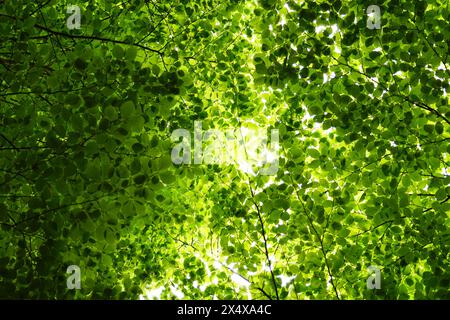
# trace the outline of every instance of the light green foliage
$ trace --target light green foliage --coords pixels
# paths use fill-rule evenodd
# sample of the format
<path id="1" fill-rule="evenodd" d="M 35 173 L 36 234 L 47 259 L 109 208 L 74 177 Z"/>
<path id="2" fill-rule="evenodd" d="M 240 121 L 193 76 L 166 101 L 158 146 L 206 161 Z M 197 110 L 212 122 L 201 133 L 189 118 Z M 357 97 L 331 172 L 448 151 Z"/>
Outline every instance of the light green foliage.
<path id="1" fill-rule="evenodd" d="M 105 299 L 137 299 L 162 286 L 161 298 L 176 298 L 178 290 L 188 299 L 432 299 L 449 298 L 450 190 L 450 137 L 449 78 L 450 13 L 447 1 L 374 1 L 382 11 L 381 30 L 366 28 L 366 1 L 205 0 L 201 1 L 31 1 L 3 1 L 0 10 L 0 298 Z M 206 129 L 232 130 L 247 121 L 280 130 L 279 170 L 275 176 L 246 175 L 238 165 L 172 165 L 170 134 L 180 127 L 192 132 L 195 120 L 201 120 Z M 66 267 L 77 264 L 82 271 L 81 290 L 66 289 Z M 66 8 L 70 4 L 81 6 L 81 29 L 66 29 Z M 366 286 L 369 265 L 380 266 L 382 278 L 381 290 L 369 290 Z"/>

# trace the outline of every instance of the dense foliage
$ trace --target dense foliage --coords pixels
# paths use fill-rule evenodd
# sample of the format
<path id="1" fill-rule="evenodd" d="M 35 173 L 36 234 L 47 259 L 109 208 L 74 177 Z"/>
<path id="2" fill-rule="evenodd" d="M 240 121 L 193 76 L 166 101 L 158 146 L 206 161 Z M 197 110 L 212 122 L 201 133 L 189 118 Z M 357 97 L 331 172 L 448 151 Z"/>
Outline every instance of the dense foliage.
<path id="1" fill-rule="evenodd" d="M 0 298 L 107 299 L 169 298 L 214 299 L 449 299 L 450 193 L 450 116 L 449 99 L 450 9 L 447 0 L 373 0 L 382 9 L 381 29 L 367 29 L 367 1 L 223 0 L 46 1 L 2 0 L 0 10 Z M 243 168 L 241 160 L 232 165 L 172 164 L 172 132 L 180 127 L 194 133 L 194 121 L 202 120 L 203 128 L 230 129 L 245 126 L 279 130 L 279 170 L 272 176 Z M 81 290 L 67 290 L 67 266 L 78 265 L 81 270 Z M 81 29 L 67 29 L 68 5 L 81 7 Z M 369 290 L 366 285 L 370 265 L 381 268 L 381 289 Z"/>

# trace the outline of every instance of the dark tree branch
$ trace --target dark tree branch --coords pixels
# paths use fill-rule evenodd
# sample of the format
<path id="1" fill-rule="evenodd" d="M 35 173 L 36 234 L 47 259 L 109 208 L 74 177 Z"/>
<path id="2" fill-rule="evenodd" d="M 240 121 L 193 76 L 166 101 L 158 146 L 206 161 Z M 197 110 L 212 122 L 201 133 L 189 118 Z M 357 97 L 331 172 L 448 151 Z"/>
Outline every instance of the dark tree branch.
<path id="1" fill-rule="evenodd" d="M 279 296 L 278 291 L 276 280 L 274 275 L 271 261 L 269 255 L 268 247 L 264 224 L 261 213 L 260 209 L 254 198 L 254 193 L 249 180 L 249 183 L 248 183 L 252 198 L 252 201 L 256 208 L 259 220 L 261 227 L 261 231 L 264 243 L 264 245 L 265 253 L 272 280 L 272 281 L 276 295 L 277 300 L 279 300 Z"/>
<path id="2" fill-rule="evenodd" d="M 55 35 L 57 35 L 72 39 L 95 40 L 99 41 L 104 42 L 134 46 L 138 47 L 147 51 L 148 51 L 159 54 L 161 57 L 163 54 L 163 52 L 158 50 L 147 47 L 138 43 L 130 43 L 125 41 L 106 38 L 101 37 L 97 36 L 90 36 L 70 34 L 64 32 L 60 32 L 55 30 L 50 29 L 44 26 L 36 24 L 35 27 L 39 29 Z"/>
<path id="3" fill-rule="evenodd" d="M 320 249 L 324 259 L 328 275 L 330 279 L 330 282 L 332 286 L 335 293 L 336 299 L 340 300 L 339 294 L 337 290 L 337 288 L 334 282 L 334 278 L 330 268 L 327 256 L 327 254 L 324 248 L 324 244 L 322 238 L 315 227 L 313 223 L 312 219 L 301 198 L 298 191 L 298 188 L 294 188 L 298 201 L 300 202 L 306 215 L 308 223 L 311 228 L 319 241 L 320 245 Z M 291 175 L 289 175 L 292 185 L 296 186 L 295 185 L 295 184 Z"/>

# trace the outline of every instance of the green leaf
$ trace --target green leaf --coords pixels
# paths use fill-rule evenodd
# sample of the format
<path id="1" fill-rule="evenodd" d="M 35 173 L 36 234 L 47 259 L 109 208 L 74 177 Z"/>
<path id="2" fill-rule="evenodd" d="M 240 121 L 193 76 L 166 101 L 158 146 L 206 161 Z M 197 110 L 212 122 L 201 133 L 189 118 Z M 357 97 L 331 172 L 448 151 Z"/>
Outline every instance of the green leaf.
<path id="1" fill-rule="evenodd" d="M 136 59 L 137 53 L 137 48 L 133 46 L 134 47 L 130 47 L 126 50 L 126 54 L 125 55 L 127 59 L 131 62 L 132 62 Z"/>
<path id="2" fill-rule="evenodd" d="M 436 193 L 436 198 L 439 202 L 440 201 L 444 200 L 447 196 L 446 188 L 444 187 L 442 188 L 440 188 Z"/>
<path id="3" fill-rule="evenodd" d="M 134 143 L 132 146 L 132 148 L 135 153 L 139 153 L 144 150 L 144 146 L 140 143 Z"/>
<path id="4" fill-rule="evenodd" d="M 312 158 L 319 159 L 320 157 L 321 156 L 319 151 L 313 148 L 311 148 L 307 149 L 307 151 L 308 155 L 312 157 Z"/>
<path id="5" fill-rule="evenodd" d="M 435 126 L 435 129 L 438 134 L 442 134 L 444 130 L 444 128 L 441 122 L 437 122 Z"/>

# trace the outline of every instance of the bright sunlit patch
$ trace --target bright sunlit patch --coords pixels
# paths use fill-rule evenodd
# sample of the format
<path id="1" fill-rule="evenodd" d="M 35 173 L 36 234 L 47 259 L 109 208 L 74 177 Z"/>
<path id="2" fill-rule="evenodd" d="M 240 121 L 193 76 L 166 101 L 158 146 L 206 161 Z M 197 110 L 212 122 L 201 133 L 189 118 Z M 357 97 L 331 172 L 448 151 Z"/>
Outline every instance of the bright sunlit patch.
<path id="1" fill-rule="evenodd" d="M 446 68 L 446 66 L 441 62 L 439 66 L 438 65 L 438 70 L 445 70 Z"/>
<path id="2" fill-rule="evenodd" d="M 282 282 L 281 285 L 283 287 L 287 286 L 289 283 L 297 277 L 296 275 L 292 276 L 280 275 L 277 277 L 280 278 Z"/>
<path id="3" fill-rule="evenodd" d="M 276 162 L 278 159 L 279 148 L 278 141 L 269 141 L 267 130 L 253 126 L 243 126 L 237 131 L 236 138 L 234 145 L 227 145 L 227 149 L 233 158 L 233 161 L 241 171 L 247 174 L 253 175 L 253 176 L 258 174 L 258 170 L 267 164 Z M 271 135 L 271 140 L 275 138 Z"/>
<path id="4" fill-rule="evenodd" d="M 333 49 L 333 51 L 337 54 L 341 54 L 342 51 L 341 50 L 339 46 L 335 45 Z"/>
<path id="5" fill-rule="evenodd" d="M 321 26 L 316 26 L 315 29 L 315 33 L 319 33 L 325 30 L 326 30 L 327 27 L 323 25 L 319 25 Z"/>
<path id="6" fill-rule="evenodd" d="M 161 299 L 161 295 L 165 288 L 163 287 L 165 286 L 160 286 L 160 287 L 152 289 L 148 289 L 144 290 L 144 293 L 139 296 L 139 299 L 142 300 L 148 300 Z"/>
<path id="7" fill-rule="evenodd" d="M 339 30 L 338 25 L 336 24 L 332 24 L 334 25 L 331 25 L 332 32 L 329 36 L 329 38 L 335 37 L 333 36 L 337 33 L 336 32 L 340 31 Z"/>
<path id="8" fill-rule="evenodd" d="M 292 9 L 291 9 L 288 4 L 289 3 L 285 3 L 284 5 L 284 9 L 285 7 L 289 13 L 294 12 L 296 11 Z"/>

